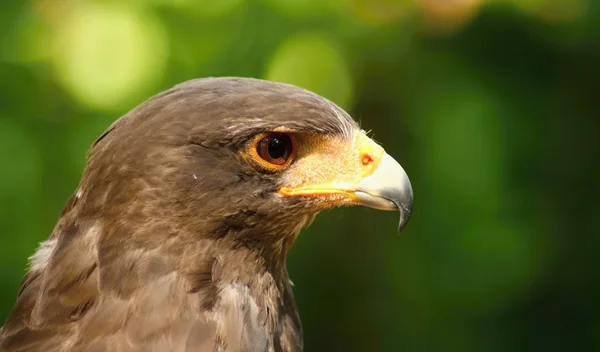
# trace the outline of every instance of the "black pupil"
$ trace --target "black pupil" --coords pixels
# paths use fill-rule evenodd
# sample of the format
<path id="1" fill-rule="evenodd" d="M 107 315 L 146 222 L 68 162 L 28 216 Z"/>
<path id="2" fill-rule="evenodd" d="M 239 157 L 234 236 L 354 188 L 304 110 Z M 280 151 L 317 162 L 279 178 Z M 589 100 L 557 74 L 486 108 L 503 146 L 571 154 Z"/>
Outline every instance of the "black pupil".
<path id="1" fill-rule="evenodd" d="M 278 137 L 274 137 L 269 140 L 268 145 L 268 153 L 270 157 L 274 159 L 278 159 L 284 157 L 286 153 L 286 141 Z"/>

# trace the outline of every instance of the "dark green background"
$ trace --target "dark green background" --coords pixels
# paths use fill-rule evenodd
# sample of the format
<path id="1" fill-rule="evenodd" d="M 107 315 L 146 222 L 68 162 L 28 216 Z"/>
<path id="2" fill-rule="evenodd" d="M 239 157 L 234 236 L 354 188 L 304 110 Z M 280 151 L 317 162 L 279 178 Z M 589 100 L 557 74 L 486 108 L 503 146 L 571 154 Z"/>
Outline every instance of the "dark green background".
<path id="1" fill-rule="evenodd" d="M 88 146 L 111 122 L 151 95 L 187 79 L 208 76 L 251 76 L 291 82 L 315 91 L 345 107 L 405 167 L 412 180 L 415 197 L 414 214 L 405 233 L 396 234 L 398 215 L 364 208 L 339 209 L 320 216 L 310 229 L 301 234 L 290 256 L 289 267 L 304 326 L 307 351 L 600 351 L 599 241 L 600 190 L 597 181 L 600 168 L 600 4 L 593 0 L 401 0 L 173 0 L 94 2 L 61 0 L 13 1 L 0 1 L 0 301 L 0 320 L 10 312 L 28 261 L 38 243 L 50 234 L 63 205 L 79 181 Z"/>

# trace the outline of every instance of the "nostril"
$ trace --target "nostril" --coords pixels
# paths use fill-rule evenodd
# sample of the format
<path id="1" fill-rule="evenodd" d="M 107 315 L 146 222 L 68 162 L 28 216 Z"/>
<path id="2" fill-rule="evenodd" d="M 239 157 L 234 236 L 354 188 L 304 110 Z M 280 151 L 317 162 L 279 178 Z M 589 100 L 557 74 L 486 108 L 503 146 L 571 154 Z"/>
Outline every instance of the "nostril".
<path id="1" fill-rule="evenodd" d="M 366 155 L 363 155 L 361 161 L 363 166 L 367 166 L 373 162 L 373 158 L 368 154 L 364 154 Z"/>

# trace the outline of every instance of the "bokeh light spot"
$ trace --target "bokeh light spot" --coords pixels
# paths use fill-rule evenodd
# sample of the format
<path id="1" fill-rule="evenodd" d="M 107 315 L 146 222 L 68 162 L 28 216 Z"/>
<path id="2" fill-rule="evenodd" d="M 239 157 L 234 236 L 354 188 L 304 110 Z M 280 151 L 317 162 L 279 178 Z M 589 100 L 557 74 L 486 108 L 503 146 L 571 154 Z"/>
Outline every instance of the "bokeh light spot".
<path id="1" fill-rule="evenodd" d="M 55 65 L 58 77 L 62 83 L 76 98 L 89 107 L 103 109 L 121 109 L 134 103 L 136 99 L 147 95 L 163 76 L 168 54 L 167 39 L 164 29 L 159 21 L 148 14 L 133 8 L 115 4 L 88 4 L 75 7 L 65 18 L 59 31 L 55 55 Z"/>
<path id="2" fill-rule="evenodd" d="M 421 11 L 423 18 L 423 24 L 425 29 L 430 32 L 437 33 L 452 33 L 467 23 L 476 15 L 484 0 L 419 0 Z"/>
<path id="3" fill-rule="evenodd" d="M 329 99 L 343 107 L 348 107 L 352 100 L 353 94 L 353 82 L 347 65 L 342 55 L 332 42 L 320 36 L 307 34 L 303 34 L 288 38 L 277 50 L 270 61 L 266 75 L 266 79 L 293 84 L 312 91 Z"/>

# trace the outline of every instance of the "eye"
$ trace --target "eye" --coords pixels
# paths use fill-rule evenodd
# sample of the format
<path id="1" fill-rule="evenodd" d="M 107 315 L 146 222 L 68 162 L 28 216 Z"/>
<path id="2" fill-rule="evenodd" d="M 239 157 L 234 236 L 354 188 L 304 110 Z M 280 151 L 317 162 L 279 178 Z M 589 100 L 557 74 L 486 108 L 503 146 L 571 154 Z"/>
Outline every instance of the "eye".
<path id="1" fill-rule="evenodd" d="M 292 142 L 290 136 L 286 134 L 273 134 L 260 139 L 257 145 L 257 154 L 264 160 L 272 164 L 279 165 L 284 165 L 290 157 L 292 153 Z"/>
<path id="2" fill-rule="evenodd" d="M 268 133 L 257 136 L 253 149 L 253 157 L 261 166 L 270 171 L 277 171 L 282 169 L 289 165 L 293 160 L 296 150 L 295 140 L 293 135 L 285 133 Z"/>

